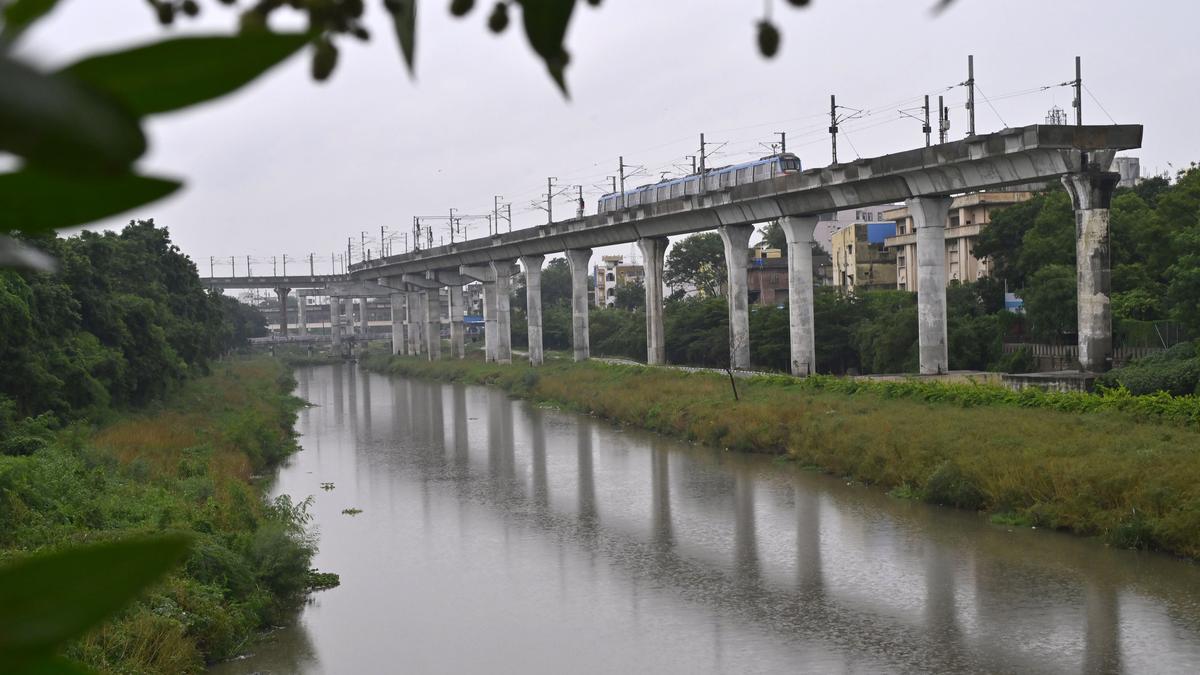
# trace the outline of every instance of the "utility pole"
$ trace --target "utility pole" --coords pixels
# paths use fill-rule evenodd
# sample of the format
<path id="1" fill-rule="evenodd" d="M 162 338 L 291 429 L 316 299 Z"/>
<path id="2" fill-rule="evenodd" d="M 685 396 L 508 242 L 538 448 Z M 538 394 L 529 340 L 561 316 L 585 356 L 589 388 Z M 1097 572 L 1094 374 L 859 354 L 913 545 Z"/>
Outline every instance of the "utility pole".
<path id="1" fill-rule="evenodd" d="M 336 257 L 336 254 L 331 252 L 331 274 L 336 275 L 338 272 Z"/>
<path id="2" fill-rule="evenodd" d="M 360 262 L 365 260 L 366 251 L 365 240 L 366 231 L 360 231 Z"/>
<path id="3" fill-rule="evenodd" d="M 548 225 L 553 223 L 552 213 L 553 183 L 556 179 L 556 177 L 547 177 L 547 191 L 546 195 L 547 199 L 547 206 L 546 208 L 548 216 Z"/>
<path id="4" fill-rule="evenodd" d="M 704 133 L 700 133 L 699 167 L 699 173 L 704 174 L 706 170 L 706 146 Z"/>
<path id="5" fill-rule="evenodd" d="M 310 276 L 315 276 L 315 263 L 314 259 L 316 254 L 310 253 L 309 259 L 310 263 Z"/>
<path id="6" fill-rule="evenodd" d="M 584 216 L 585 206 L 582 192 L 583 186 L 581 185 L 576 185 L 578 193 L 577 218 L 581 218 Z"/>
<path id="7" fill-rule="evenodd" d="M 939 122 L 939 144 L 945 144 L 947 139 L 947 134 L 950 127 L 949 113 L 948 108 L 944 106 L 943 96 L 938 96 Z"/>
<path id="8" fill-rule="evenodd" d="M 498 234 L 499 228 L 499 200 L 503 198 L 501 195 L 494 195 L 494 202 L 493 219 L 495 231 L 489 231 L 489 234 Z"/>
<path id="9" fill-rule="evenodd" d="M 625 165 L 623 160 L 623 156 L 619 156 L 619 179 L 621 198 L 621 204 L 622 208 L 626 208 L 626 203 L 625 188 L 624 184 L 625 180 L 624 171 Z"/>
<path id="10" fill-rule="evenodd" d="M 278 272 L 277 257 L 272 255 L 272 260 L 273 272 L 272 276 L 278 276 Z"/>
<path id="11" fill-rule="evenodd" d="M 457 209 L 453 207 L 449 207 L 449 220 L 450 238 L 452 245 L 455 241 L 454 237 L 455 231 L 455 220 L 454 213 Z"/>
<path id="12" fill-rule="evenodd" d="M 968 78 L 965 83 L 968 88 L 968 97 L 967 106 L 969 113 L 969 125 L 968 136 L 974 136 L 976 132 L 975 121 L 975 85 L 973 62 L 973 55 L 968 55 Z"/>
<path id="13" fill-rule="evenodd" d="M 685 155 L 684 160 L 691 160 L 691 175 L 697 175 L 697 155 Z"/>
<path id="14" fill-rule="evenodd" d="M 387 253 L 385 247 L 385 226 L 381 225 L 380 228 L 380 258 L 385 257 Z"/>
<path id="15" fill-rule="evenodd" d="M 1075 122 L 1077 126 L 1082 126 L 1082 112 L 1081 108 L 1082 96 L 1081 61 L 1080 56 L 1075 56 L 1075 67 L 1074 94 L 1075 95 L 1073 104 L 1075 111 Z"/>
<path id="16" fill-rule="evenodd" d="M 836 112 L 836 100 L 835 95 L 831 94 L 830 117 L 830 123 L 829 132 L 831 135 L 831 150 L 832 164 L 837 165 L 837 134 L 838 130 Z"/>
<path id="17" fill-rule="evenodd" d="M 286 266 L 287 258 L 286 254 L 282 254 L 282 264 L 283 276 L 287 277 Z"/>
<path id="18" fill-rule="evenodd" d="M 924 107 L 923 105 L 924 117 L 923 130 L 925 137 L 925 146 L 930 148 L 931 140 L 930 111 L 929 96 L 927 93 L 924 97 Z"/>
<path id="19" fill-rule="evenodd" d="M 348 236 L 347 241 L 347 245 L 345 258 L 343 262 L 343 271 L 345 271 L 346 264 L 351 260 L 352 238 Z"/>
<path id="20" fill-rule="evenodd" d="M 511 206 L 511 202 L 506 205 L 506 218 L 508 225 L 508 230 L 511 234 L 513 224 L 512 219 Z M 497 228 L 498 230 L 498 223 Z"/>
<path id="21" fill-rule="evenodd" d="M 786 132 L 775 132 L 780 138 L 780 154 L 786 154 Z"/>
<path id="22" fill-rule="evenodd" d="M 214 264 L 215 256 L 210 256 L 210 278 L 214 278 Z"/>
<path id="23" fill-rule="evenodd" d="M 251 265 L 251 258 L 248 254 L 246 257 L 247 273 L 247 277 L 252 276 Z"/>

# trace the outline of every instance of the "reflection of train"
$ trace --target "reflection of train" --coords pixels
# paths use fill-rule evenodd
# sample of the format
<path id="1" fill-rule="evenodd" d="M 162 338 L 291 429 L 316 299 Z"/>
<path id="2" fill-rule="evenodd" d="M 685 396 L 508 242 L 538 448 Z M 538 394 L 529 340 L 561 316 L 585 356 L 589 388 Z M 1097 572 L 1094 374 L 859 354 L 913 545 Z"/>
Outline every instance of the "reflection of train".
<path id="1" fill-rule="evenodd" d="M 800 171 L 801 163 L 798 157 L 790 153 L 781 153 L 750 162 L 707 170 L 703 175 L 697 174 L 680 178 L 670 179 L 628 190 L 624 194 L 612 193 L 602 196 L 598 203 L 598 212 L 602 213 L 632 206 L 648 204 L 700 193 L 700 182 L 703 177 L 705 191 L 715 191 L 735 186 L 768 179 Z"/>

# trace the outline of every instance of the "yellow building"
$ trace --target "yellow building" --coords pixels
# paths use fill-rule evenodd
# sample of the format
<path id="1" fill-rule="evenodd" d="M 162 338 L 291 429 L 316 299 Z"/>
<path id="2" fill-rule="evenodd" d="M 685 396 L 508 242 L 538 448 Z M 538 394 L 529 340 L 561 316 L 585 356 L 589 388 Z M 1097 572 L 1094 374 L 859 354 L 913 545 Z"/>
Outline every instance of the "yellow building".
<path id="1" fill-rule="evenodd" d="M 833 233 L 831 240 L 833 286 L 852 290 L 891 289 L 895 288 L 897 271 L 895 254 L 883 246 L 887 235 L 895 233 L 894 223 L 853 223 Z"/>
<path id="2" fill-rule="evenodd" d="M 1029 200 L 1034 193 L 1023 191 L 1019 192 L 980 192 L 954 197 L 949 211 L 945 237 L 947 281 L 970 282 L 991 274 L 988 259 L 978 260 L 973 254 L 975 243 L 981 231 L 991 220 L 991 215 L 994 210 Z M 917 291 L 917 275 L 916 235 L 912 216 L 906 206 L 883 211 L 883 218 L 897 222 L 896 234 L 885 239 L 885 246 L 895 254 L 895 287 L 902 290 Z"/>

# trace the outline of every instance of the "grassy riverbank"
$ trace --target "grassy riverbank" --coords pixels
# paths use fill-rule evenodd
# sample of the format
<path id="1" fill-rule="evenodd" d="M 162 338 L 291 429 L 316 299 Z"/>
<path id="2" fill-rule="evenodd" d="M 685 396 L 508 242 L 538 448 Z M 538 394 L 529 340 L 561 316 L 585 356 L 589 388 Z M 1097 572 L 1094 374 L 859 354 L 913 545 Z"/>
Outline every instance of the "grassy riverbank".
<path id="1" fill-rule="evenodd" d="M 1134 397 L 1118 393 L 1107 397 L 1070 394 L 1013 394 L 997 387 L 909 382 L 858 382 L 829 378 L 798 379 L 771 376 L 739 380 L 740 401 L 734 402 L 728 378 L 722 375 L 595 363 L 552 362 L 536 370 L 523 365 L 502 366 L 473 360 L 431 362 L 375 354 L 363 360 L 364 366 L 382 372 L 498 386 L 518 395 L 697 442 L 733 450 L 780 454 L 807 466 L 879 486 L 900 496 L 985 512 L 1002 522 L 1060 529 L 1103 538 L 1114 546 L 1152 548 L 1200 559 L 1200 430 L 1192 419 L 1195 398 Z"/>
<path id="2" fill-rule="evenodd" d="M 295 382 L 279 361 L 260 359 L 216 364 L 212 375 L 188 380 L 176 394 L 140 413 L 125 415 L 98 430 L 78 424 L 56 433 L 27 429 L 25 456 L 0 456 L 0 560 L 70 544 L 115 539 L 136 533 L 189 532 L 194 541 L 185 564 L 144 598 L 69 648 L 67 655 L 103 672 L 185 673 L 202 671 L 206 663 L 235 655 L 261 628 L 281 622 L 303 597 L 310 580 L 309 565 L 316 545 L 305 531 L 305 505 L 281 499 L 268 504 L 254 478 L 296 450 L 292 427 L 302 402 L 290 394 Z"/>

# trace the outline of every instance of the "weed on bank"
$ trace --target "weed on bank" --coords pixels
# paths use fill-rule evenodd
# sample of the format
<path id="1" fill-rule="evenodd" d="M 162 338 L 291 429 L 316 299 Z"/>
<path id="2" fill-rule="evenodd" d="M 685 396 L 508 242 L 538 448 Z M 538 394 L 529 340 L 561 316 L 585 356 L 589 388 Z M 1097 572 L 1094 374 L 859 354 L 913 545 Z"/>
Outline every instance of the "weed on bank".
<path id="1" fill-rule="evenodd" d="M 102 672 L 200 673 L 206 664 L 237 654 L 261 628 L 280 623 L 302 599 L 311 582 L 310 564 L 316 544 L 307 531 L 307 502 L 294 503 L 285 496 L 267 503 L 253 477 L 271 468 L 297 449 L 292 429 L 301 401 L 290 394 L 295 382 L 276 360 L 224 362 L 215 366 L 213 375 L 189 380 L 178 393 L 152 410 L 126 416 L 96 431 L 79 423 L 63 431 L 41 434 L 25 456 L 0 456 L 0 558 L 9 559 L 79 543 L 122 539 L 128 535 L 186 532 L 193 542 L 184 564 L 147 596 L 69 647 L 66 655 Z"/>

